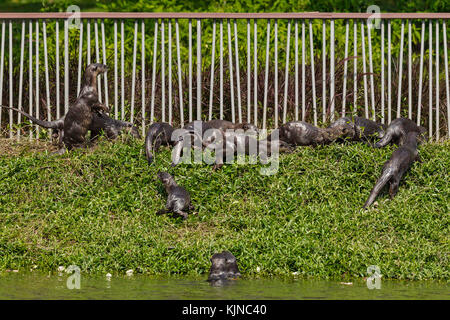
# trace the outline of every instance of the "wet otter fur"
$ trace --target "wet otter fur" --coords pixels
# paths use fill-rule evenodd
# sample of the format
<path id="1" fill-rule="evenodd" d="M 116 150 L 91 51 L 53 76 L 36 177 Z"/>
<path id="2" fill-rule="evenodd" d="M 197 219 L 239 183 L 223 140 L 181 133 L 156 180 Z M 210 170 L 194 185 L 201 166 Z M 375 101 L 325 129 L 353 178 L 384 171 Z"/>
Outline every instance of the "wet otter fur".
<path id="1" fill-rule="evenodd" d="M 74 148 L 85 146 L 85 136 L 92 122 L 94 112 L 103 111 L 107 112 L 109 111 L 108 107 L 101 103 L 100 103 L 97 90 L 97 76 L 107 71 L 108 67 L 102 64 L 95 63 L 89 65 L 86 69 L 84 74 L 81 91 L 75 103 L 70 106 L 64 120 L 64 127 L 63 125 L 64 134 L 62 138 L 63 143 L 60 147 L 59 154 L 64 153 L 66 147 L 69 151 Z"/>
<path id="2" fill-rule="evenodd" d="M 250 130 L 257 132 L 258 132 L 258 128 L 252 124 L 246 122 L 240 123 L 235 123 L 225 120 L 221 120 L 216 119 L 208 121 L 205 123 L 211 128 L 219 129 L 223 131 L 230 130 L 236 130 L 241 129 L 245 131 Z"/>
<path id="3" fill-rule="evenodd" d="M 426 133 L 426 129 L 422 126 L 418 126 L 415 122 L 409 119 L 405 118 L 398 118 L 393 120 L 387 128 L 385 134 L 375 145 L 376 148 L 384 147 L 390 143 L 394 143 L 400 146 L 403 144 L 406 139 L 407 134 L 411 132 L 418 132 L 418 141 L 421 143 L 427 140 L 425 133 Z"/>
<path id="4" fill-rule="evenodd" d="M 375 184 L 363 208 L 369 207 L 375 200 L 378 195 L 386 184 L 389 183 L 389 192 L 391 200 L 397 194 L 400 181 L 403 176 L 413 163 L 415 161 L 420 161 L 417 149 L 418 140 L 417 142 L 418 133 L 414 131 L 407 134 L 404 144 L 394 151 L 389 160 L 384 164 L 381 175 Z"/>
<path id="5" fill-rule="evenodd" d="M 101 132 L 104 131 L 107 138 L 111 140 L 115 140 L 120 135 L 124 132 L 127 132 L 136 138 L 140 138 L 140 135 L 137 127 L 136 127 L 130 122 L 123 121 L 114 119 L 102 112 L 94 112 L 92 120 L 89 129 L 91 132 L 90 138 L 92 142 L 97 139 Z M 47 121 L 38 119 L 23 111 L 12 107 L 3 106 L 6 108 L 11 109 L 20 113 L 24 116 L 28 118 L 34 123 L 42 127 L 49 129 L 53 129 L 52 135 L 53 141 L 57 140 L 61 142 L 64 133 L 63 129 L 65 116 L 53 121 Z"/>
<path id="6" fill-rule="evenodd" d="M 187 210 L 193 210 L 193 206 L 190 202 L 190 196 L 188 192 L 184 187 L 178 186 L 173 177 L 169 173 L 165 172 L 158 172 L 157 176 L 163 184 L 168 195 L 165 209 L 159 210 L 156 214 L 163 214 L 167 213 L 172 212 L 180 216 L 184 219 L 187 219 L 188 215 Z"/>
<path id="7" fill-rule="evenodd" d="M 146 137 L 145 141 L 145 145 L 146 157 L 149 164 L 153 163 L 153 151 L 157 152 L 162 145 L 173 146 L 176 142 L 171 140 L 174 129 L 169 123 L 159 122 L 157 123 L 153 123 L 149 128 Z"/>
<path id="8" fill-rule="evenodd" d="M 289 122 L 282 125 L 279 129 L 279 140 L 283 141 L 288 144 L 294 146 L 311 146 L 323 144 L 328 144 L 338 139 L 339 138 L 346 137 L 353 134 L 353 130 L 347 125 L 339 125 L 332 128 L 319 128 L 302 121 L 297 121 L 295 122 Z M 270 141 L 274 138 L 273 133 L 266 139 Z"/>
<path id="9" fill-rule="evenodd" d="M 100 135 L 103 130 L 106 136 L 110 140 L 114 140 L 118 138 L 122 133 L 127 133 L 137 139 L 141 138 L 138 128 L 130 122 L 114 119 L 102 112 L 93 113 L 92 124 L 88 127 L 91 132 L 90 138 L 92 143 Z"/>
<path id="10" fill-rule="evenodd" d="M 274 140 L 270 141 L 266 139 L 261 140 L 257 140 L 253 135 L 240 132 L 229 131 L 225 132 L 221 131 L 222 137 L 221 151 L 222 157 L 221 157 L 216 154 L 216 161 L 213 168 L 215 170 L 223 166 L 224 160 L 228 155 L 229 159 L 235 155 L 258 155 L 263 160 L 267 160 L 267 157 L 271 156 L 275 144 L 279 152 L 291 152 L 293 147 L 281 140 Z M 203 142 L 205 147 L 210 141 L 207 140 Z M 256 150 L 251 150 L 252 145 Z M 254 151 L 258 154 L 253 154 Z"/>
<path id="11" fill-rule="evenodd" d="M 221 285 L 225 284 L 229 280 L 235 280 L 241 276 L 237 263 L 235 256 L 231 252 L 227 251 L 222 251 L 224 252 L 214 254 L 210 259 L 211 263 L 211 267 L 209 273 L 207 281 L 211 283 L 211 285 Z"/>
<path id="12" fill-rule="evenodd" d="M 353 132 L 353 136 L 351 133 L 348 138 L 352 141 L 372 141 L 379 138 L 383 137 L 385 133 L 386 125 L 361 117 L 356 116 L 352 119 L 351 117 L 343 117 L 337 120 L 331 124 L 328 128 L 333 128 L 339 126 L 343 126 L 348 125 Z"/>
<path id="13" fill-rule="evenodd" d="M 63 154 L 66 148 L 70 150 L 75 147 L 82 147 L 85 143 L 85 136 L 92 123 L 95 113 L 103 111 L 108 112 L 108 107 L 101 103 L 98 98 L 97 87 L 97 76 L 107 71 L 108 67 L 105 65 L 97 63 L 92 63 L 85 69 L 80 93 L 74 104 L 71 105 L 67 114 L 60 119 L 53 121 L 47 121 L 39 120 L 24 112 L 15 108 L 11 108 L 17 111 L 28 117 L 37 124 L 44 127 L 55 129 L 54 138 L 59 133 L 59 150 L 55 153 Z"/>
<path id="14" fill-rule="evenodd" d="M 176 141 L 174 141 L 174 146 L 172 154 L 172 162 L 171 166 L 176 166 L 179 162 L 183 153 L 183 147 L 186 142 L 190 140 L 190 146 L 203 146 L 204 144 L 203 138 L 206 131 L 213 129 L 218 129 L 212 133 L 220 136 L 222 132 L 220 128 L 214 128 L 213 126 L 226 126 L 226 123 L 221 120 L 214 120 L 206 122 L 204 121 L 197 120 L 188 123 L 183 127 L 185 134 Z"/>

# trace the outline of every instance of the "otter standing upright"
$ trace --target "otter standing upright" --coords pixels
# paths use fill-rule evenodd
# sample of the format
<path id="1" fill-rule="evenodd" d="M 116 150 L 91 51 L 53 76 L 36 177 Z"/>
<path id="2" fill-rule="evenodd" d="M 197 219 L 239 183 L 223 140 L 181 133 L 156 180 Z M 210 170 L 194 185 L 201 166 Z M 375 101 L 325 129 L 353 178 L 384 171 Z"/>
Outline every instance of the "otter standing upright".
<path id="1" fill-rule="evenodd" d="M 64 144 L 57 153 L 61 153 L 65 151 L 64 146 L 69 150 L 75 147 L 80 147 L 84 145 L 86 134 L 92 122 L 94 112 L 101 110 L 108 112 L 110 110 L 104 104 L 100 103 L 97 90 L 97 76 L 107 71 L 107 66 L 102 64 L 95 63 L 89 65 L 86 69 L 84 74 L 82 86 L 83 88 L 74 104 L 70 106 L 64 120 L 64 135 L 62 140 Z"/>
<path id="2" fill-rule="evenodd" d="M 132 124 L 134 123 L 114 119 L 102 112 L 94 112 L 91 124 L 90 123 L 89 129 L 91 132 L 90 138 L 91 142 L 95 141 L 103 130 L 107 138 L 107 139 L 114 140 L 124 132 L 131 134 L 134 138 L 140 138 L 139 129 Z M 12 107 L 0 106 L 2 107 L 16 111 L 20 113 L 31 120 L 31 121 L 40 126 L 49 129 L 53 129 L 52 137 L 55 140 L 59 138 L 60 142 L 62 141 L 65 115 L 56 120 L 50 121 L 40 120 L 25 112 L 16 108 Z"/>

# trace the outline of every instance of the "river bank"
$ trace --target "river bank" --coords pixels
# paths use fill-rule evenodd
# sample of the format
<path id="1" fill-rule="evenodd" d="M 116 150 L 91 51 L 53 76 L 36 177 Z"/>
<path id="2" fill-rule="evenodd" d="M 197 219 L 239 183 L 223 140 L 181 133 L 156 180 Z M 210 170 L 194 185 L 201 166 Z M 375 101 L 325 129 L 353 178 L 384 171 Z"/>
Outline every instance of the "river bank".
<path id="1" fill-rule="evenodd" d="M 397 196 L 390 202 L 387 191 L 382 192 L 375 207 L 365 211 L 361 209 L 384 163 L 395 148 L 374 149 L 362 144 L 341 144 L 312 148 L 298 148 L 294 153 L 281 155 L 278 173 L 270 176 L 260 175 L 261 165 L 227 165 L 213 173 L 207 164 L 180 165 L 170 168 L 170 149 L 160 151 L 151 167 L 146 163 L 142 140 L 113 143 L 103 141 L 91 150 L 78 150 L 62 156 L 51 156 L 43 151 L 51 148 L 46 142 L 14 142 L 2 139 L 0 143 L 0 271 L 8 270 L 54 272 L 60 266 L 77 265 L 86 274 L 122 274 L 131 269 L 137 274 L 154 275 L 204 275 L 209 271 L 211 254 L 227 249 L 236 256 L 242 273 L 254 277 L 287 276 L 322 279 L 342 279 L 367 277 L 367 266 L 379 266 L 383 279 L 448 280 L 450 276 L 448 268 L 450 183 L 448 171 L 450 167 L 450 143 L 426 144 L 419 148 L 423 163 L 415 163 L 403 179 Z M 171 172 L 178 183 L 190 191 L 195 210 L 186 221 L 156 214 L 165 205 L 166 195 L 155 174 L 160 170 Z"/>

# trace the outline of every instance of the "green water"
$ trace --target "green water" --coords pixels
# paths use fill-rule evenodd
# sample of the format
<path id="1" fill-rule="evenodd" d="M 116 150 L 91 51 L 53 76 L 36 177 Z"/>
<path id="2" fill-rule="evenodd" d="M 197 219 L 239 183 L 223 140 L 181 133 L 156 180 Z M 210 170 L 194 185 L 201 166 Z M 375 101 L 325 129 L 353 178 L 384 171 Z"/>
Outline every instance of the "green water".
<path id="1" fill-rule="evenodd" d="M 338 281 L 327 281 L 284 279 L 243 279 L 232 281 L 229 285 L 218 287 L 212 287 L 204 278 L 154 278 L 143 276 L 113 276 L 108 281 L 106 277 L 81 275 L 80 280 L 80 288 L 68 289 L 67 282 L 70 275 L 66 274 L 46 275 L 38 274 L 2 273 L 0 277 L 0 299 L 143 299 L 147 300 L 168 299 L 275 299 L 279 300 L 310 299 L 450 299 L 450 284 L 446 282 L 437 282 L 421 281 L 415 282 L 382 280 L 380 289 L 368 289 L 366 282 L 362 279 L 354 280 L 351 285 L 343 284 Z"/>

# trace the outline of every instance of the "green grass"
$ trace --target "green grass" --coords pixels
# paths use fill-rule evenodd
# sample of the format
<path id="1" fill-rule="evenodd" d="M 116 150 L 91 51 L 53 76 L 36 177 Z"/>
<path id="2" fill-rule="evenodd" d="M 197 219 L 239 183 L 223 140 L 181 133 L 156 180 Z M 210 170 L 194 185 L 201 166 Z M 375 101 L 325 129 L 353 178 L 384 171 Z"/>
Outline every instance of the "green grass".
<path id="1" fill-rule="evenodd" d="M 247 276 L 286 276 L 298 271 L 299 276 L 327 279 L 365 277 L 368 265 L 379 265 L 383 278 L 404 279 L 449 279 L 449 254 L 450 143 L 428 144 L 419 147 L 423 163 L 415 163 L 402 181 L 397 197 L 391 202 L 385 190 L 377 200 L 379 205 L 366 211 L 361 209 L 384 163 L 395 148 L 374 149 L 362 144 L 338 144 L 314 148 L 306 147 L 298 148 L 294 153 L 281 156 L 279 172 L 272 176 L 259 175 L 260 165 L 225 165 L 221 171 L 212 172 L 209 165 L 181 165 L 170 169 L 170 150 L 164 148 L 151 166 L 146 163 L 142 140 L 113 143 L 103 141 L 93 150 L 79 150 L 63 156 L 51 156 L 44 152 L 31 152 L 50 147 L 46 144 L 18 143 L 4 141 L 0 158 L 0 271 L 15 269 L 26 271 L 35 265 L 40 272 L 55 271 L 59 265 L 77 264 L 84 273 L 122 273 L 127 270 L 153 275 L 195 275 L 207 273 L 210 266 L 209 258 L 217 251 L 229 250 L 236 256 L 242 273 Z M 166 170 L 173 174 L 178 183 L 190 191 L 195 210 L 186 221 L 154 214 L 165 205 L 166 195 L 160 182 L 156 180 L 157 170 Z"/>

